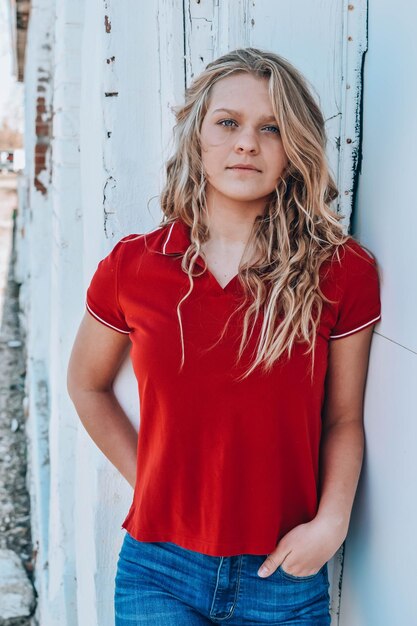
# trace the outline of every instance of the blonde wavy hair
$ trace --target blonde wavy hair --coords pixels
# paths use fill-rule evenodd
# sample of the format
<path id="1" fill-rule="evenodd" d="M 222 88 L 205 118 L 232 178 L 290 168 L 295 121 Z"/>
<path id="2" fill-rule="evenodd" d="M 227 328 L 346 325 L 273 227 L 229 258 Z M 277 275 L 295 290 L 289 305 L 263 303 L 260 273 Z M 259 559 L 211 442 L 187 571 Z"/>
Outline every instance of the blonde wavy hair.
<path id="1" fill-rule="evenodd" d="M 340 261 L 338 248 L 351 237 L 344 234 L 340 222 L 344 216 L 331 210 L 330 203 L 340 195 L 329 171 L 325 153 L 326 139 L 324 119 L 306 80 L 288 60 L 271 52 L 250 47 L 233 50 L 211 62 L 185 91 L 185 104 L 173 108 L 176 120 L 173 132 L 174 152 L 166 163 L 166 180 L 160 196 L 163 217 L 159 226 L 169 225 L 179 217 L 190 227 L 190 245 L 183 256 L 181 266 L 189 279 L 189 290 L 178 303 L 177 312 L 180 328 L 182 351 L 181 369 L 184 365 L 185 351 L 180 306 L 193 290 L 196 258 L 200 255 L 204 259 L 200 246 L 209 239 L 205 187 L 206 183 L 201 155 L 200 129 L 209 105 L 211 90 L 215 83 L 232 74 L 245 72 L 267 79 L 272 107 L 279 129 L 288 164 L 266 204 L 263 214 L 256 217 L 247 246 L 255 250 L 257 262 L 240 262 L 238 278 L 244 289 L 245 299 L 232 315 L 247 306 L 243 321 L 242 336 L 237 356 L 239 362 L 261 314 L 262 323 L 251 365 L 241 378 L 246 378 L 259 365 L 266 373 L 286 350 L 289 358 L 295 342 L 306 342 L 309 347 L 305 354 L 313 352 L 311 376 L 313 372 L 317 330 L 324 301 L 331 302 L 322 292 L 319 285 L 319 269 L 324 261 L 335 254 Z M 229 319 L 218 341 L 224 336 Z"/>

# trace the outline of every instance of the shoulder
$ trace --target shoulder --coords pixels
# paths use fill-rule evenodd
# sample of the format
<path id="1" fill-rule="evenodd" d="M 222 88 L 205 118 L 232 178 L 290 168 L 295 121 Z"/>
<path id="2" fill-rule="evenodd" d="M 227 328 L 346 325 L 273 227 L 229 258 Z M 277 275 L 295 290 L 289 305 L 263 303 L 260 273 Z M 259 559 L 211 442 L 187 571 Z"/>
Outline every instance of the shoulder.
<path id="1" fill-rule="evenodd" d="M 346 276 L 367 273 L 374 273 L 377 269 L 377 262 L 373 253 L 351 235 L 346 242 L 336 247 L 331 258 L 331 264 L 333 269 L 340 274 Z"/>
<path id="2" fill-rule="evenodd" d="M 150 231 L 139 233 L 129 233 L 117 241 L 113 248 L 113 251 L 122 258 L 124 263 L 130 260 L 134 260 L 148 253 L 161 251 L 166 238 L 167 228 L 166 226 L 160 226 Z"/>
<path id="3" fill-rule="evenodd" d="M 339 252 L 340 262 L 336 261 L 336 253 L 332 261 L 337 264 L 337 270 L 333 275 L 336 291 L 345 303 L 350 303 L 349 307 L 354 300 L 359 298 L 363 303 L 368 302 L 369 308 L 372 309 L 376 306 L 375 303 L 379 300 L 380 282 L 379 270 L 376 258 L 370 250 L 351 236 L 348 240 L 340 246 Z"/>
<path id="4" fill-rule="evenodd" d="M 132 248 L 138 248 L 146 246 L 148 244 L 153 245 L 157 245 L 159 241 L 163 240 L 166 234 L 167 230 L 167 226 L 166 225 L 160 226 L 152 230 L 141 233 L 131 233 L 124 236 L 118 241 L 116 245 L 121 244 L 128 244 L 127 247 Z"/>
<path id="5" fill-rule="evenodd" d="M 362 267 L 364 263 L 372 264 L 376 264 L 376 259 L 373 253 L 356 239 L 352 236 L 350 236 L 343 246 L 347 255 L 347 262 L 355 264 L 362 265 Z"/>
<path id="6" fill-rule="evenodd" d="M 340 262 L 336 262 L 338 270 L 332 285 L 337 303 L 336 307 L 337 319 L 331 329 L 330 339 L 334 339 L 346 336 L 378 321 L 381 317 L 381 307 L 379 274 L 376 259 L 372 252 L 351 236 L 347 241 L 339 247 Z"/>
<path id="7" fill-rule="evenodd" d="M 345 297 L 347 293 L 370 289 L 377 289 L 380 281 L 379 270 L 375 256 L 372 252 L 353 237 L 349 236 L 345 243 L 336 246 L 331 254 L 320 267 L 320 273 L 321 279 L 320 286 L 326 295 L 334 296 L 338 299 Z"/>
<path id="8" fill-rule="evenodd" d="M 167 225 L 163 225 L 149 231 L 140 233 L 134 232 L 129 233 L 120 238 L 113 247 L 110 253 L 106 258 L 106 267 L 114 271 L 120 278 L 120 285 L 130 284 L 134 284 L 137 279 L 149 275 L 149 271 L 152 271 L 159 266 L 159 260 L 164 254 L 164 246 L 169 234 Z"/>

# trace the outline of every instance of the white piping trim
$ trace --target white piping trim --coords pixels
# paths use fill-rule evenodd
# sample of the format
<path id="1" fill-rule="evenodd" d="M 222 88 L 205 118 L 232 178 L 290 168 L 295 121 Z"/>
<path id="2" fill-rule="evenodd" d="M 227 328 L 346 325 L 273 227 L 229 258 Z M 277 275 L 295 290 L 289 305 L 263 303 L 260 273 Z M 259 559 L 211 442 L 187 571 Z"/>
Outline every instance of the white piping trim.
<path id="1" fill-rule="evenodd" d="M 166 246 L 170 238 L 174 224 L 176 223 L 174 222 L 173 222 L 169 230 L 169 232 L 168 237 L 167 237 L 163 247 L 163 253 L 166 254 Z"/>
<path id="2" fill-rule="evenodd" d="M 353 333 L 375 322 L 382 317 L 381 316 L 380 314 L 379 316 L 368 322 L 356 328 L 345 333 L 344 333 L 337 335 L 330 335 L 329 339 L 338 338 L 339 338 Z"/>
<path id="3" fill-rule="evenodd" d="M 130 239 L 123 240 L 124 238 L 119 242 L 123 243 L 127 243 L 131 241 L 133 241 L 139 238 L 144 236 L 144 234 L 140 234 L 135 237 Z"/>
<path id="4" fill-rule="evenodd" d="M 143 237 L 147 235 L 157 231 L 163 228 L 164 227 L 157 227 L 151 231 L 144 233 L 139 234 L 135 237 L 130 239 L 126 239 L 124 242 L 125 237 L 124 236 L 121 240 L 121 243 L 127 243 L 131 241 L 133 241 L 141 237 Z M 125 236 L 128 237 L 129 235 Z"/>
<path id="5" fill-rule="evenodd" d="M 87 309 L 96 319 L 115 330 L 124 334 L 130 334 L 130 331 L 126 331 L 118 328 L 112 325 L 98 316 L 89 306 L 86 300 L 85 303 Z"/>

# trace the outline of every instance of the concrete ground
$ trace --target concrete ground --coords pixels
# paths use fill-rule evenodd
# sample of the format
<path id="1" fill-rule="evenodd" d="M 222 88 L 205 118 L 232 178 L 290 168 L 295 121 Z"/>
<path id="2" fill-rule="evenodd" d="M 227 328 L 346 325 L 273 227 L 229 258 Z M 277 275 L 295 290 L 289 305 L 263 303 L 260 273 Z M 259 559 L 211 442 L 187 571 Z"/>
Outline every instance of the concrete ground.
<path id="1" fill-rule="evenodd" d="M 27 576 L 31 581 L 34 555 L 31 539 L 30 524 L 30 501 L 26 486 L 26 470 L 27 454 L 25 430 L 25 419 L 23 407 L 25 372 L 24 344 L 20 332 L 18 317 L 18 303 L 19 285 L 14 282 L 12 268 L 14 260 L 13 247 L 13 214 L 17 209 L 16 174 L 0 174 L 0 549 L 13 550 L 20 558 Z M 31 626 L 30 617 L 25 617 L 4 619 L 0 618 L 0 626 Z"/>

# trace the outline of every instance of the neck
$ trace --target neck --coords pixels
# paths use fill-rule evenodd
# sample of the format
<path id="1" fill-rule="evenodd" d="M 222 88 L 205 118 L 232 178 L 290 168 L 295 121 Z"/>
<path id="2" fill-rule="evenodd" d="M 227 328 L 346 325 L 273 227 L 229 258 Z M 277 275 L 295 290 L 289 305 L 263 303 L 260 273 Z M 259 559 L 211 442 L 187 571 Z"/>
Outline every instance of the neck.
<path id="1" fill-rule="evenodd" d="M 222 245 L 244 245 L 248 241 L 255 219 L 257 215 L 262 215 L 264 204 L 262 206 L 248 203 L 225 203 L 221 205 L 217 202 L 210 202 L 208 198 L 207 206 L 208 210 L 208 224 L 210 235 L 210 241 L 215 241 Z"/>

